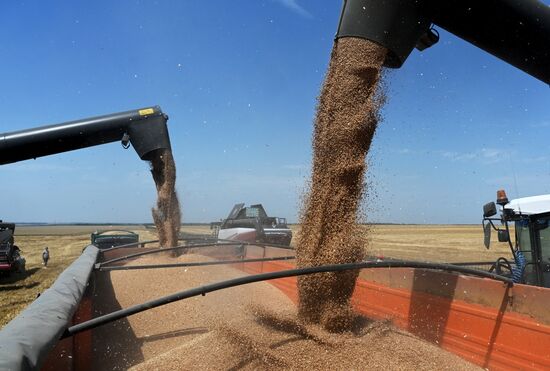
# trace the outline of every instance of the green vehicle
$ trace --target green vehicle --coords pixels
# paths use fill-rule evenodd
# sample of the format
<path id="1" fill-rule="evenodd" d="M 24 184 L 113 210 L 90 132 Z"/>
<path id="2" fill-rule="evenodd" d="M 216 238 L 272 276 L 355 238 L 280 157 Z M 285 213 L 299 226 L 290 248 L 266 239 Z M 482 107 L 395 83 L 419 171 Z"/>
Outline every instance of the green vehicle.
<path id="1" fill-rule="evenodd" d="M 106 249 L 118 246 L 130 244 L 139 242 L 139 235 L 131 231 L 123 230 L 106 230 L 104 231 L 97 231 L 91 234 L 91 244 L 94 245 L 100 249 Z"/>

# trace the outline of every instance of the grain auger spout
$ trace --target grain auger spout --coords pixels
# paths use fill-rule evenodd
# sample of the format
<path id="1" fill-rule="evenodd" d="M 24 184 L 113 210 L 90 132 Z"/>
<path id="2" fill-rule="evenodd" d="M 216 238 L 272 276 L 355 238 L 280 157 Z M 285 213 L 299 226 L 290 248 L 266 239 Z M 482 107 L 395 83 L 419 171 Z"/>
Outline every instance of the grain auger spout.
<path id="1" fill-rule="evenodd" d="M 444 0 L 344 0 L 342 12 L 336 38 L 351 37 L 361 37 L 377 43 L 389 50 L 384 63 L 385 67 L 400 68 L 414 48 L 422 50 L 436 43 L 440 37 L 432 26 L 436 25 L 448 31 L 550 85 L 550 7 L 537 0 Z"/>
<path id="2" fill-rule="evenodd" d="M 156 105 L 155 107 L 140 109 L 84 119 L 8 133 L 0 134 L 0 164 L 5 164 L 103 144 L 117 141 L 121 141 L 125 149 L 131 143 L 141 159 L 150 161 L 156 150 L 164 149 L 170 150 L 170 141 L 166 123 L 169 117 Z"/>

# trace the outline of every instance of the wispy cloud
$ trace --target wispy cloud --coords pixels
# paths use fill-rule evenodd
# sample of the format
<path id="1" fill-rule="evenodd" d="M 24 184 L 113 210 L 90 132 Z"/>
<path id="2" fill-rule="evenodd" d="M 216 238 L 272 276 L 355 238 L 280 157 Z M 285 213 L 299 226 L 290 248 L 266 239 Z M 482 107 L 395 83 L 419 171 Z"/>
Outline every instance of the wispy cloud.
<path id="1" fill-rule="evenodd" d="M 19 162 L 3 166 L 3 171 L 28 172 L 63 172 L 74 171 L 77 166 L 73 167 L 64 165 L 59 165 L 51 163 L 29 161 L 25 162 Z"/>
<path id="2" fill-rule="evenodd" d="M 305 170 L 309 167 L 308 166 L 301 164 L 289 164 L 285 165 L 282 165 L 283 169 L 290 170 Z"/>
<path id="3" fill-rule="evenodd" d="M 416 152 L 408 148 L 399 148 L 401 149 L 396 149 L 392 151 L 397 154 L 404 155 L 416 154 Z"/>
<path id="4" fill-rule="evenodd" d="M 550 121 L 540 121 L 542 122 L 534 123 L 530 124 L 530 127 L 533 128 L 546 128 L 550 127 Z"/>
<path id="5" fill-rule="evenodd" d="M 512 154 L 508 151 L 492 148 L 485 148 L 476 151 L 468 152 L 463 152 L 441 151 L 440 153 L 442 157 L 449 159 L 453 161 L 480 161 L 485 164 L 492 164 L 500 162 L 508 158 Z"/>
<path id="6" fill-rule="evenodd" d="M 473 156 L 473 154 L 469 153 L 462 153 L 451 151 L 442 151 L 441 154 L 442 157 L 456 161 L 464 160 L 465 158 L 465 156 Z"/>
<path id="7" fill-rule="evenodd" d="M 548 162 L 548 156 L 540 155 L 542 156 L 532 157 L 523 157 L 521 158 L 522 162 L 528 163 L 537 162 Z"/>
<path id="8" fill-rule="evenodd" d="M 312 14 L 300 5 L 298 4 L 297 0 L 273 0 L 276 2 L 295 13 L 306 18 L 313 18 Z"/>

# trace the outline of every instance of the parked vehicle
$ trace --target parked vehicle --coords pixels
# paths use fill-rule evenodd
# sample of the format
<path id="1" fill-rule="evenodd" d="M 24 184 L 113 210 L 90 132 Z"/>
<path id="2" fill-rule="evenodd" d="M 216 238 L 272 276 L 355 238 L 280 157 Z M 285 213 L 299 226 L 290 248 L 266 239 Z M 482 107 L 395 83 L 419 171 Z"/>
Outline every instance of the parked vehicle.
<path id="1" fill-rule="evenodd" d="M 220 223 L 212 223 L 215 228 L 215 233 L 219 239 L 244 241 L 249 242 L 261 242 L 289 246 L 292 239 L 292 231 L 288 228 L 286 218 L 268 216 L 264 208 L 261 204 L 256 204 L 246 208 L 244 203 L 239 203 L 234 206 L 227 218 Z"/>
<path id="2" fill-rule="evenodd" d="M 498 190 L 497 195 L 497 201 L 488 203 L 483 208 L 483 218 L 485 238 L 485 246 L 489 249 L 491 229 L 497 230 L 499 242 L 508 242 L 514 259 L 510 261 L 504 257 L 500 257 L 495 264 L 496 273 L 513 277 L 515 282 L 550 288 L 550 195 L 543 195 L 520 198 L 509 201 L 504 190 Z M 510 236 L 510 224 L 514 225 L 515 235 L 514 242 Z M 497 205 L 501 206 L 500 217 L 494 217 L 497 213 Z M 502 227 L 495 226 L 494 221 L 501 221 Z"/>
<path id="3" fill-rule="evenodd" d="M 134 232 L 126 230 L 106 230 L 104 231 L 96 231 L 91 234 L 91 244 L 96 246 L 101 249 L 105 249 L 118 246 L 135 243 L 139 242 L 139 235 Z"/>
<path id="4" fill-rule="evenodd" d="M 3 223 L 0 219 L 0 274 L 4 274 L 8 275 L 14 272 L 24 273 L 25 269 L 25 260 L 21 255 L 19 247 L 14 244 L 14 239 L 15 223 Z"/>

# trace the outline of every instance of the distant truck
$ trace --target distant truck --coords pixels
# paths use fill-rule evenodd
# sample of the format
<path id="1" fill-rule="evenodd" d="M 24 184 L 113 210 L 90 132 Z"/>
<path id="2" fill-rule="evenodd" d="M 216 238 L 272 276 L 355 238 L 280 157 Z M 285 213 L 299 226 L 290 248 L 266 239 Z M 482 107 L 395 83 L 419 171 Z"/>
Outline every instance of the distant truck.
<path id="1" fill-rule="evenodd" d="M 14 239 L 15 223 L 3 223 L 0 219 L 0 274 L 5 275 L 9 275 L 14 272 L 23 273 L 25 272 L 25 260 L 21 255 L 21 251 L 14 243 Z"/>
<path id="2" fill-rule="evenodd" d="M 261 204 L 255 204 L 245 208 L 244 203 L 239 203 L 234 206 L 226 219 L 221 222 L 211 224 L 215 235 L 218 239 L 243 241 L 253 243 L 257 242 L 264 243 L 268 243 L 289 246 L 292 239 L 292 231 L 288 228 L 286 218 L 268 216 L 264 208 Z"/>

